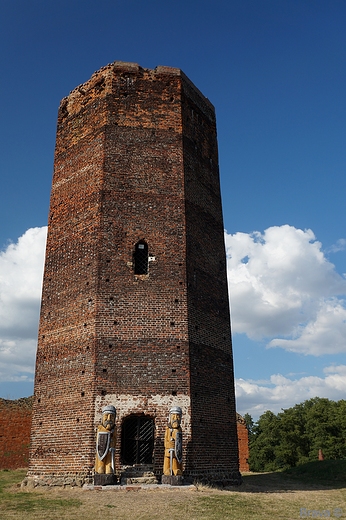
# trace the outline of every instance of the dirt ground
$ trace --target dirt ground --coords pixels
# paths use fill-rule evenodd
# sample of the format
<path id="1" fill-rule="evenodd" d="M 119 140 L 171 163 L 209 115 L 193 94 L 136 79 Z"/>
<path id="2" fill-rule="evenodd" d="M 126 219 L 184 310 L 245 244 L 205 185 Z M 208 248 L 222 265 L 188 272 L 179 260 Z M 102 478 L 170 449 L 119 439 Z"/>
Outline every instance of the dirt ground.
<path id="1" fill-rule="evenodd" d="M 122 486 L 88 490 L 79 488 L 36 488 L 30 491 L 21 491 L 19 487 L 13 488 L 11 504 L 6 503 L 0 520 L 16 519 L 35 520 L 98 520 L 108 519 L 125 520 L 134 519 L 149 520 L 162 519 L 179 520 L 183 519 L 190 520 L 214 519 L 255 520 L 274 519 L 291 520 L 300 518 L 317 517 L 346 518 L 346 487 L 333 488 L 320 486 L 306 485 L 285 479 L 279 474 L 244 475 L 244 482 L 241 486 L 230 489 L 213 489 L 204 486 L 177 488 Z M 30 499 L 20 508 L 18 500 Z"/>

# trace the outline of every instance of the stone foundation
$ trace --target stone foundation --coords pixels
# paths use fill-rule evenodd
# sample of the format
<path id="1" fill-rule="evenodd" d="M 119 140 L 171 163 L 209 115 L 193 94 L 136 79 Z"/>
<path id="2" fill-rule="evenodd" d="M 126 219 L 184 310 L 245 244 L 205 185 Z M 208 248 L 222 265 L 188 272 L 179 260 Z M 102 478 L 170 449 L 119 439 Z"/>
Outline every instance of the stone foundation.
<path id="1" fill-rule="evenodd" d="M 78 474 L 74 474 L 56 475 L 38 475 L 28 476 L 22 481 L 21 486 L 23 488 L 27 487 L 29 488 L 33 488 L 41 486 L 56 487 L 81 487 L 85 484 L 91 484 L 93 480 L 91 475 L 83 474 Z"/>
<path id="2" fill-rule="evenodd" d="M 162 479 L 161 483 L 164 484 L 174 486 L 179 486 L 183 485 L 183 477 L 180 475 L 162 475 Z"/>
<path id="3" fill-rule="evenodd" d="M 116 475 L 112 474 L 95 474 L 94 477 L 94 485 L 97 486 L 116 485 L 117 483 L 117 479 Z"/>

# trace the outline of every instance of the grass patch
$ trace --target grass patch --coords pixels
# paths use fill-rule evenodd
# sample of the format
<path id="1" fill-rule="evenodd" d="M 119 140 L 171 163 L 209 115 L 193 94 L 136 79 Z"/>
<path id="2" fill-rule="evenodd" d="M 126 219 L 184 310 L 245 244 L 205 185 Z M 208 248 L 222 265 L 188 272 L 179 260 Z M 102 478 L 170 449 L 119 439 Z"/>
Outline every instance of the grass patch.
<path id="1" fill-rule="evenodd" d="M 19 485 L 20 483 L 24 478 L 26 474 L 26 470 L 24 469 L 15 470 L 11 470 L 3 469 L 5 470 L 0 470 L 0 501 L 1 499 L 1 495 L 6 492 L 6 488 L 16 485 Z"/>
<path id="2" fill-rule="evenodd" d="M 19 512 L 22 511 L 26 512 L 41 511 L 48 511 L 55 510 L 63 508 L 64 509 L 72 507 L 78 507 L 82 504 L 80 500 L 72 499 L 51 499 L 44 496 L 39 496 L 30 494 L 28 493 L 22 492 L 16 494 L 15 500 L 8 503 L 4 502 L 4 510 L 11 511 L 15 511 Z"/>
<path id="3" fill-rule="evenodd" d="M 65 510 L 69 508 L 75 508 L 80 506 L 82 502 L 78 499 L 70 498 L 50 498 L 45 492 L 29 492 L 20 490 L 20 484 L 26 475 L 26 470 L 2 470 L 0 473 L 0 500 L 1 518 L 6 518 L 6 512 L 11 513 L 16 512 L 15 518 L 21 518 L 17 515 L 22 512 L 26 514 L 32 512 L 38 513 L 46 511 L 52 511 Z"/>
<path id="4" fill-rule="evenodd" d="M 338 487 L 344 487 L 346 483 L 346 460 L 325 460 L 323 461 L 314 461 L 292 468 L 286 470 L 282 473 L 290 478 L 311 484 Z"/>
<path id="5" fill-rule="evenodd" d="M 250 519 L 255 518 L 255 515 L 258 508 L 257 501 L 248 497 L 243 496 L 236 493 L 231 493 L 218 494 L 213 496 L 201 496 L 196 503 L 196 518 L 203 518 L 213 520 L 219 520 L 227 518 L 240 519 Z"/>
<path id="6" fill-rule="evenodd" d="M 105 518 L 120 520 L 161 520 L 166 517 L 172 520 L 180 520 L 184 518 L 191 520 L 267 520 L 272 518 L 276 520 L 292 520 L 301 517 L 301 512 L 311 511 L 310 516 L 328 516 L 346 518 L 346 496 L 345 461 L 318 461 L 287 471 L 244 475 L 244 481 L 241 486 L 222 490 L 203 486 L 193 489 L 142 489 L 135 491 L 87 491 L 80 488 L 64 488 L 49 487 L 21 490 L 19 486 L 25 475 L 25 470 L 7 471 L 0 471 L 0 520 L 99 520 Z"/>

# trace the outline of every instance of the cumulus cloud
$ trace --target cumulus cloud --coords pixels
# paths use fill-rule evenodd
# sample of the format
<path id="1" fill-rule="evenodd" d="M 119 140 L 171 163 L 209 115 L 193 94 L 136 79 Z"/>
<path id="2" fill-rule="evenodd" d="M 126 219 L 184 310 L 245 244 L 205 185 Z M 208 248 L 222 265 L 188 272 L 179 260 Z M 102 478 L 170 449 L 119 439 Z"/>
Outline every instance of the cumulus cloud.
<path id="1" fill-rule="evenodd" d="M 228 275 L 232 306 L 233 333 L 245 333 L 252 339 L 266 339 L 268 347 L 279 347 L 295 353 L 319 355 L 346 352 L 346 306 L 343 297 L 346 293 L 346 279 L 338 274 L 323 252 L 321 243 L 317 241 L 311 230 L 302 230 L 289 226 L 267 228 L 264 232 L 227 234 L 225 235 L 228 264 Z M 0 255 L 0 381 L 28 381 L 33 380 L 46 234 L 47 228 L 31 228 L 15 243 L 9 245 Z M 275 412 L 317 395 L 337 399 L 344 398 L 346 390 L 346 365 L 326 367 L 324 377 L 305 375 L 299 378 L 280 374 L 272 375 L 268 381 L 258 381 L 238 379 L 236 383 L 237 404 L 240 413 L 249 412 L 256 418 L 268 408 Z"/>
<path id="2" fill-rule="evenodd" d="M 231 300 L 233 333 L 244 333 L 251 339 L 268 339 L 268 347 L 280 347 L 294 352 L 317 355 L 346 352 L 346 308 L 344 296 L 346 295 L 346 279 L 336 272 L 334 265 L 326 258 L 322 250 L 322 244 L 316 240 L 314 233 L 310 230 L 302 230 L 288 225 L 271 227 L 263 232 L 225 234 L 226 249 L 228 266 L 228 281 Z"/>
<path id="3" fill-rule="evenodd" d="M 0 253 L 0 381 L 28 381 L 33 379 L 38 322 L 44 261 L 44 255 L 47 227 L 28 229 L 15 243 L 11 243 L 6 249 Z"/>
<path id="4" fill-rule="evenodd" d="M 293 339 L 273 339 L 268 343 L 268 347 L 281 347 L 289 351 L 307 354 L 321 355 L 326 354 L 334 354 L 346 352 L 346 310 L 340 302 L 335 299 L 325 301 L 321 301 L 319 310 L 305 326 L 298 327 L 296 335 Z"/>
<path id="5" fill-rule="evenodd" d="M 317 396 L 322 396 L 336 401 L 345 398 L 346 388 L 346 365 L 333 365 L 325 368 L 324 371 L 325 377 L 309 376 L 305 376 L 295 379 L 284 376 L 280 374 L 272 375 L 268 381 L 258 381 L 237 379 L 236 384 L 237 409 L 240 414 L 249 413 L 255 420 L 268 409 L 277 414 L 283 409 L 292 407 L 296 404 Z"/>

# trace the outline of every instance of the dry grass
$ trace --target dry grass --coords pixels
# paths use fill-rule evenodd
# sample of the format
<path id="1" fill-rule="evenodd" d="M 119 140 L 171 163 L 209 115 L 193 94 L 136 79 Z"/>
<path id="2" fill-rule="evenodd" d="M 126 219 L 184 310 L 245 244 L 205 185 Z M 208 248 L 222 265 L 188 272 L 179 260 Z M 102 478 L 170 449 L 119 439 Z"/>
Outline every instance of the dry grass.
<path id="1" fill-rule="evenodd" d="M 120 520 L 138 519 L 147 520 L 166 518 L 173 520 L 201 520 L 205 519 L 216 520 L 226 519 L 247 520 L 281 519 L 288 520 L 308 517 L 308 510 L 316 512 L 309 517 L 327 516 L 327 510 L 331 518 L 346 518 L 346 484 L 330 485 L 321 484 L 320 481 L 299 481 L 295 475 L 288 476 L 282 473 L 254 474 L 244 474 L 244 483 L 238 488 L 222 490 L 199 486 L 193 489 L 154 489 L 120 490 L 87 491 L 79 488 L 67 489 L 54 488 L 23 491 L 18 486 L 24 475 L 25 471 L 0 472 L 0 509 L 0 520 L 14 519 L 19 520 L 71 520 L 97 520 L 106 518 Z"/>

